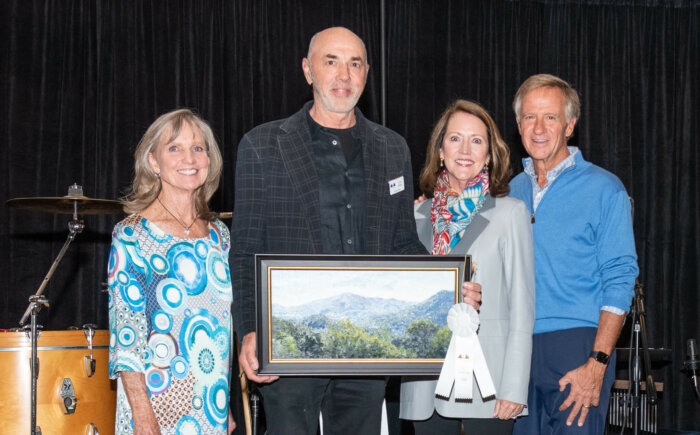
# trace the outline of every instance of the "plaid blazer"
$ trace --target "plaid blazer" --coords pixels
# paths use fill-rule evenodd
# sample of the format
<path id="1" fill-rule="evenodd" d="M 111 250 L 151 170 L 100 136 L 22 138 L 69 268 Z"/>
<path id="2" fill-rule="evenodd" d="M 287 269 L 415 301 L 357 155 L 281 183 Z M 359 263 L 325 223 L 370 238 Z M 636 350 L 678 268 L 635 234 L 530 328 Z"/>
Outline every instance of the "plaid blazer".
<path id="1" fill-rule="evenodd" d="M 230 269 L 234 298 L 233 307 L 234 323 L 239 339 L 255 329 L 255 300 L 254 253 L 321 254 L 322 250 L 319 193 L 319 179 L 314 162 L 311 135 L 306 117 L 312 102 L 308 102 L 300 111 L 286 119 L 270 122 L 256 127 L 243 137 L 238 147 L 235 177 L 235 205 L 231 232 Z M 425 249 L 418 239 L 413 210 L 413 186 L 410 153 L 405 141 L 400 135 L 364 118 L 361 112 L 355 108 L 357 123 L 365 140 L 362 145 L 366 194 L 367 233 L 366 255 L 395 254 L 426 254 Z M 404 190 L 391 195 L 388 181 L 403 177 Z"/>

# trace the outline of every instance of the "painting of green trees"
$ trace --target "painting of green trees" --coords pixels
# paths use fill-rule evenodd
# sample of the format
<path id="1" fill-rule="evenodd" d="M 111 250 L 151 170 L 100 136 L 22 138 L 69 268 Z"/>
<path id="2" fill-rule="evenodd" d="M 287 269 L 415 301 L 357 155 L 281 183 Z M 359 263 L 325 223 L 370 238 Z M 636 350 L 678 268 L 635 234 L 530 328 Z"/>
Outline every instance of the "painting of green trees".
<path id="1" fill-rule="evenodd" d="M 444 359 L 451 336 L 446 323 L 448 311 L 456 303 L 455 271 L 430 270 L 402 271 L 380 270 L 306 271 L 299 273 L 293 270 L 273 270 L 272 279 L 276 284 L 271 292 L 270 315 L 271 360 L 308 359 L 338 360 L 345 359 Z"/>
<path id="2" fill-rule="evenodd" d="M 273 359 L 378 359 L 444 358 L 451 336 L 449 329 L 446 325 L 440 328 L 437 323 L 424 319 L 416 319 L 410 323 L 404 334 L 395 334 L 385 324 L 382 328 L 367 330 L 356 326 L 348 318 L 337 322 L 328 321 L 326 330 L 315 331 L 307 325 L 280 319 L 273 319 Z"/>

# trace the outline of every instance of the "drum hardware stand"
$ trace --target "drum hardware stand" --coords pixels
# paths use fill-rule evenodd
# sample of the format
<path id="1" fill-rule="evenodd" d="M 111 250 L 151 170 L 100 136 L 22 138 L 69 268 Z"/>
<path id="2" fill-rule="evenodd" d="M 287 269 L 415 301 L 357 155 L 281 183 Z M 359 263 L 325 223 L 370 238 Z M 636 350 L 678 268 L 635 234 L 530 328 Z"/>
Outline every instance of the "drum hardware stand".
<path id="1" fill-rule="evenodd" d="M 83 327 L 83 331 L 87 340 L 90 354 L 89 356 L 84 356 L 84 364 L 87 377 L 92 377 L 95 372 L 96 368 L 96 361 L 93 357 L 93 345 L 92 341 L 97 325 L 93 324 L 84 324 Z"/>
<path id="2" fill-rule="evenodd" d="M 28 331 L 25 326 L 25 331 L 29 333 L 29 337 L 31 341 L 30 371 L 31 381 L 31 404 L 30 435 L 41 435 L 41 431 L 40 427 L 36 426 L 36 407 L 37 383 L 40 366 L 40 362 L 37 353 L 37 342 L 42 326 L 36 323 L 37 314 L 40 310 L 42 306 L 49 306 L 48 300 L 43 296 L 38 293 L 29 298 L 30 304 L 28 308 L 31 312 L 31 322 Z"/>
<path id="3" fill-rule="evenodd" d="M 630 364 L 633 366 L 630 372 L 631 380 L 630 385 L 631 391 L 631 406 L 633 413 L 633 417 L 632 426 L 634 435 L 639 435 L 640 420 L 641 416 L 640 411 L 641 397 L 640 390 L 641 378 L 640 355 L 640 349 L 642 354 L 644 365 L 646 389 L 647 396 L 649 403 L 653 405 L 657 403 L 657 396 L 656 389 L 651 372 L 651 364 L 646 329 L 643 287 L 637 278 L 634 289 L 635 293 L 630 313 L 633 323 L 634 354 L 630 356 Z M 624 431 L 624 423 L 621 431 Z M 640 345 L 640 334 L 641 336 L 641 348 Z"/>
<path id="4" fill-rule="evenodd" d="M 37 291 L 36 294 L 29 298 L 30 303 L 19 323 L 21 326 L 25 324 L 28 317 L 31 317 L 31 357 L 30 361 L 31 373 L 31 412 L 30 435 L 41 435 L 41 429 L 36 426 L 37 384 L 39 366 L 39 361 L 37 355 L 37 344 L 38 338 L 36 320 L 37 314 L 40 310 L 42 306 L 49 306 L 48 300 L 42 295 L 46 286 L 56 270 L 58 265 L 64 256 L 70 244 L 79 233 L 84 229 L 84 225 L 83 221 L 78 219 L 78 204 L 76 200 L 73 205 L 73 218 L 68 224 L 69 233 L 67 239 Z M 68 188 L 68 195 L 82 195 L 82 187 L 74 184 Z"/>

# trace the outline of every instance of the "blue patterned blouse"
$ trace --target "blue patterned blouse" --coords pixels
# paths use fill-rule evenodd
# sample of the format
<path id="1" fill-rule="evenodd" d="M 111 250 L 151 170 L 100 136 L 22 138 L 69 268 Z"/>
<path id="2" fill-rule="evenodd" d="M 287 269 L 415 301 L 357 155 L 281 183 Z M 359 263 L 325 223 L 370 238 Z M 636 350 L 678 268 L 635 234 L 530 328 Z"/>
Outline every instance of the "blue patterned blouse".
<path id="1" fill-rule="evenodd" d="M 118 378 L 115 434 L 133 434 L 131 410 L 119 375 L 121 371 L 144 372 L 146 386 L 155 414 L 163 434 L 227 434 L 229 394 L 229 370 L 232 325 L 230 313 L 232 294 L 228 261 L 230 237 L 227 227 L 219 220 L 209 223 L 209 237 L 196 239 L 183 239 L 169 235 L 141 216 L 132 215 L 115 225 L 108 267 L 110 347 L 109 371 L 111 379 Z"/>

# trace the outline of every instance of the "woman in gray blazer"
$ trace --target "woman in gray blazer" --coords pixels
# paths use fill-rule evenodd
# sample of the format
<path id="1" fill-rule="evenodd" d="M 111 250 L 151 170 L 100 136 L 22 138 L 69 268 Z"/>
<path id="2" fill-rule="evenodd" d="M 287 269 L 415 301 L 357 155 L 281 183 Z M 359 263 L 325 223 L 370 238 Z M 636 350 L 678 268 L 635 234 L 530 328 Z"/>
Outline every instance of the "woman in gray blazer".
<path id="1" fill-rule="evenodd" d="M 435 396 L 437 378 L 402 378 L 400 413 L 401 418 L 413 421 L 416 434 L 459 434 L 463 423 L 466 434 L 511 434 L 515 416 L 526 414 L 527 392 L 529 379 L 534 315 L 534 263 L 532 233 L 528 211 L 520 200 L 507 197 L 510 174 L 509 150 L 502 138 L 495 123 L 485 109 L 471 101 L 457 100 L 447 108 L 433 129 L 427 151 L 426 162 L 420 177 L 420 188 L 428 199 L 415 206 L 417 231 L 422 243 L 435 255 L 471 255 L 476 268 L 473 280 L 483 286 L 478 335 L 496 391 L 495 399 L 483 401 L 476 387 L 472 403 L 455 402 L 453 390 L 448 401 Z"/>

